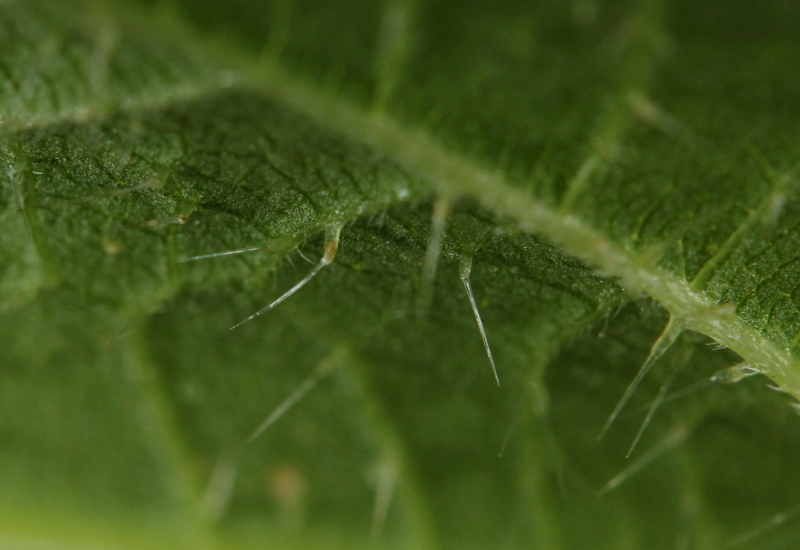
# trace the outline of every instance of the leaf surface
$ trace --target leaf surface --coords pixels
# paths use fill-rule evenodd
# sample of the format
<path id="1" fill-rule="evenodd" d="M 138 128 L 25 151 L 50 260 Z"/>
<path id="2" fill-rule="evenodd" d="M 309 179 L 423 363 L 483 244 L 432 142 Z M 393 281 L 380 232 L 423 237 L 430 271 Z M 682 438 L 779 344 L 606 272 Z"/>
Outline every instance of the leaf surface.
<path id="1" fill-rule="evenodd" d="M 138 547 L 457 548 L 788 548 L 797 543 L 797 419 L 791 404 L 800 393 L 797 233 L 797 90 L 790 70 L 800 59 L 798 7 L 785 3 L 629 1 L 513 2 L 252 0 L 106 3 L 35 0 L 0 3 L 0 365 L 4 365 L 0 404 L 0 540 L 10 545 Z M 336 258 L 284 303 L 232 331 L 228 330 L 302 280 L 323 256 L 330 227 L 342 228 Z M 597 436 L 649 353 L 672 338 L 610 428 L 600 441 Z M 499 375 L 498 389 L 462 278 L 470 261 L 469 281 Z M 625 457 L 649 408 L 653 418 L 629 459 Z M 250 443 L 247 439 L 266 418 L 269 427 Z M 765 376 L 786 395 L 765 389 Z"/>

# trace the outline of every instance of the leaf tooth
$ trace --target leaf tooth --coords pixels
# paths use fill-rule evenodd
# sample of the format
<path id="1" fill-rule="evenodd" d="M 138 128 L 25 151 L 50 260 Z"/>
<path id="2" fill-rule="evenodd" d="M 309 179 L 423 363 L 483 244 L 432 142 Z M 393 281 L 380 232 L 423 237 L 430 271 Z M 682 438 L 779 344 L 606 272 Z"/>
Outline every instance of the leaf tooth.
<path id="1" fill-rule="evenodd" d="M 631 383 L 615 407 L 598 436 L 598 440 L 602 439 L 607 431 L 616 419 L 654 363 L 672 346 L 684 329 L 684 320 L 675 316 L 671 316 L 670 319 L 662 333 L 653 345 L 647 358 Z"/>
<path id="2" fill-rule="evenodd" d="M 326 229 L 325 234 L 324 253 L 318 264 L 300 281 L 271 303 L 265 307 L 230 328 L 232 330 L 242 325 L 272 309 L 290 297 L 304 286 L 320 272 L 323 268 L 332 263 L 338 250 L 340 233 L 342 226 L 341 224 L 331 224 Z"/>
<path id="3" fill-rule="evenodd" d="M 460 277 L 465 289 L 472 308 L 473 313 L 480 332 L 484 347 L 490 363 L 494 376 L 499 387 L 500 383 L 496 367 L 488 341 L 476 301 L 475 301 L 470 281 L 472 258 L 466 258 L 462 260 L 460 267 Z"/>

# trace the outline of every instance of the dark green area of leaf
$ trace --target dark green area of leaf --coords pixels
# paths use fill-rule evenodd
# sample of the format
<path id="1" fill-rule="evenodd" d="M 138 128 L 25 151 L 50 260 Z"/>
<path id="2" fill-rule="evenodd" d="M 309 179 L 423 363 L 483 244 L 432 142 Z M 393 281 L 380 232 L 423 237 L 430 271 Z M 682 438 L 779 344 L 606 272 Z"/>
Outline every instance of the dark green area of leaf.
<path id="1" fill-rule="evenodd" d="M 555 246 L 546 237 L 520 232 L 516 220 L 482 205 L 481 196 L 459 197 L 448 218 L 429 307 L 419 312 L 437 183 L 357 137 L 359 123 L 384 114 L 401 125 L 406 141 L 423 129 L 443 149 L 498 174 L 538 202 L 593 227 L 614 246 L 649 259 L 725 304 L 779 349 L 793 350 L 800 330 L 796 172 L 799 90 L 792 68 L 800 62 L 800 7 L 787 2 L 573 1 L 512 2 L 251 0 L 108 3 L 16 0 L 0 4 L 0 518 L 0 543 L 123 547 L 470 548 L 793 548 L 798 542 L 797 418 L 784 396 L 764 389 L 761 376 L 730 385 L 710 381 L 713 374 L 740 360 L 733 351 L 712 349 L 703 335 L 687 333 L 662 357 L 603 442 L 596 435 L 669 317 L 660 305 Z M 278 66 L 316 96 L 356 108 L 352 128 L 316 119 L 258 78 Z M 277 309 L 235 330 L 228 329 L 305 277 L 323 253 L 323 230 L 343 223 L 337 260 Z M 497 389 L 459 272 L 463 261 L 472 260 L 471 283 L 500 375 Z M 648 408 L 664 383 L 666 399 L 630 459 L 624 457 Z M 309 392 L 251 444 L 245 440 L 286 398 L 306 388 Z M 253 247 L 255 252 L 196 260 L 192 257 Z"/>

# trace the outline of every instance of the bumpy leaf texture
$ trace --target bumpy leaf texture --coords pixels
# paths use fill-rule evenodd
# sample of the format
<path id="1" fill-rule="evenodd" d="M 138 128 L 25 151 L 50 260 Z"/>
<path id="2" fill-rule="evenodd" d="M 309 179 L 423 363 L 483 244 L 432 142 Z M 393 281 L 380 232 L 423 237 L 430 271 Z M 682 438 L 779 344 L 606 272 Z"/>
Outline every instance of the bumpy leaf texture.
<path id="1" fill-rule="evenodd" d="M 477 0 L 221 0 L 129 1 L 4 0 L 0 10 L 0 545 L 17 548 L 427 548 L 646 549 L 795 548 L 800 542 L 800 426 L 792 404 L 800 394 L 800 295 L 798 143 L 800 132 L 800 4 L 778 0 L 558 0 L 488 2 Z M 228 329 L 272 302 L 318 267 L 316 275 L 277 307 L 234 329 Z"/>

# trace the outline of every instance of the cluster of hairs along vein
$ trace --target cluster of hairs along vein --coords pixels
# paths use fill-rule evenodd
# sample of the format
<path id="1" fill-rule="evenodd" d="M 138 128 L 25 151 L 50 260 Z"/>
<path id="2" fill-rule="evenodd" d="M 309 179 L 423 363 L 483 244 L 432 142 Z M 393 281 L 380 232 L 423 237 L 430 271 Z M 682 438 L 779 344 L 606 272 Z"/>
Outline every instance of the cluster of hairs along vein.
<path id="1" fill-rule="evenodd" d="M 420 269 L 420 282 L 416 304 L 416 314 L 424 316 L 431 304 L 437 267 L 441 254 L 449 217 L 456 201 L 450 195 L 442 194 L 433 200 L 427 248 Z M 668 393 L 677 369 L 662 384 L 647 413 L 629 449 L 627 456 L 631 455 L 660 406 L 665 402 L 702 389 L 712 384 L 731 384 L 762 372 L 758 369 L 743 361 L 725 368 L 679 392 Z M 341 233 L 347 222 L 327 223 L 324 228 L 324 238 L 321 257 L 306 274 L 272 301 L 229 328 L 233 330 L 268 312 L 290 298 L 317 277 L 325 268 L 333 263 L 339 250 Z M 614 423 L 654 364 L 674 345 L 686 328 L 680 317 L 672 317 L 652 346 L 646 359 L 610 414 L 598 436 L 599 441 Z M 475 336 L 481 340 L 491 372 L 497 386 L 501 386 L 501 380 L 471 283 L 472 256 L 462 254 L 458 259 L 459 263 L 458 274 L 463 287 L 465 299 L 472 311 L 476 327 Z M 324 369 L 318 369 L 308 379 L 255 430 L 249 440 L 255 439 L 261 434 L 312 388 Z M 261 250 L 259 246 L 179 258 L 180 263 L 217 258 Z M 614 487 L 613 479 L 604 490 Z"/>
<path id="2" fill-rule="evenodd" d="M 680 391 L 669 392 L 679 368 L 674 368 L 664 380 L 652 401 L 628 450 L 627 457 L 631 456 L 660 407 L 668 402 L 713 385 L 732 384 L 761 373 L 756 367 L 742 361 L 712 373 Z M 418 314 L 424 314 L 431 303 L 437 267 L 441 255 L 449 218 L 455 201 L 446 194 L 433 199 L 427 246 L 420 268 L 418 295 L 416 307 Z M 340 238 L 346 222 L 336 222 L 325 225 L 320 259 L 288 289 L 280 290 L 277 298 L 230 327 L 232 330 L 265 314 L 299 292 L 334 262 L 340 247 Z M 598 440 L 604 436 L 619 417 L 635 392 L 652 368 L 679 339 L 688 328 L 680 318 L 672 317 L 652 346 L 646 359 L 613 409 L 598 435 Z M 690 429 L 686 424 L 679 424 L 666 432 L 660 441 L 629 462 L 627 466 L 597 491 L 598 498 L 614 490 L 649 464 L 687 439 Z M 463 287 L 465 301 L 471 307 L 475 324 L 475 338 L 481 340 L 486 356 L 486 365 L 490 370 L 497 386 L 501 386 L 502 370 L 498 371 L 487 334 L 471 284 L 472 257 L 465 255 L 458 258 L 458 274 Z M 250 434 L 248 443 L 259 437 L 305 397 L 331 371 L 335 359 L 324 361 L 283 400 Z M 196 256 L 181 258 L 182 262 L 210 259 L 259 250 L 259 246 Z M 772 518 L 769 526 L 759 526 L 758 531 L 776 526 L 794 516 L 793 511 L 778 518 Z M 221 503 L 226 490 L 213 487 L 213 478 L 208 489 Z M 749 531 L 731 541 L 734 546 L 747 542 L 754 535 Z"/>

